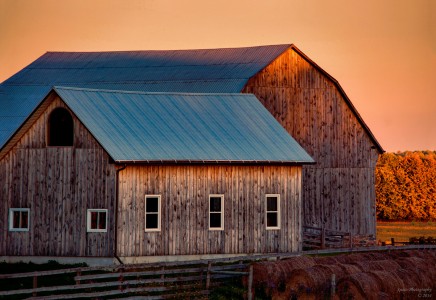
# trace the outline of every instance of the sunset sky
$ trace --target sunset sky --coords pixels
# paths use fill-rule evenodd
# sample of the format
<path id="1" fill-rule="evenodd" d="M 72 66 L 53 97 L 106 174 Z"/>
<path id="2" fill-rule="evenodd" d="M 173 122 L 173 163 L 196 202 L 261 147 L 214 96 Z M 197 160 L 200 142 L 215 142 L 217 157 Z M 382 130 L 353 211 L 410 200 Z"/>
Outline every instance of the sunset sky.
<path id="1" fill-rule="evenodd" d="M 268 0 L 219 0 L 215 1 L 199 0 L 170 1 L 162 0 L 0 0 L 0 83 L 48 51 L 94 51 L 216 48 L 293 43 L 326 71 L 337 79 L 384 149 L 388 151 L 409 150 L 436 150 L 436 0 L 371 0 L 361 1 L 339 0 Z"/>

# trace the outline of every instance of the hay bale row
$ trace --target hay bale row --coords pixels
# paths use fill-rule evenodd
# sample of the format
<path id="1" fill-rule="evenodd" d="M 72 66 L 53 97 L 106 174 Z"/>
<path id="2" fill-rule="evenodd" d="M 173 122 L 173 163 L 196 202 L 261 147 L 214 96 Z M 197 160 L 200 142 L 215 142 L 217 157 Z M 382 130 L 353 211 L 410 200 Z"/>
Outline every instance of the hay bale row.
<path id="1" fill-rule="evenodd" d="M 382 261 L 377 262 L 383 269 L 370 268 L 363 272 L 352 274 L 351 276 L 340 279 L 337 285 L 337 294 L 340 299 L 357 299 L 361 298 L 374 299 L 380 299 L 380 294 L 395 295 L 399 298 L 407 298 L 408 294 L 398 294 L 401 290 L 406 291 L 411 288 L 418 289 L 431 289 L 436 288 L 436 271 L 434 267 L 436 263 L 435 251 L 410 251 L 407 256 L 403 255 L 397 255 L 397 258 L 392 260 L 392 268 L 389 268 L 390 264 Z M 413 298 L 418 295 L 412 295 Z"/>
<path id="2" fill-rule="evenodd" d="M 397 294 L 399 289 L 413 288 L 433 288 L 436 283 L 436 269 L 430 266 L 436 265 L 436 250 L 422 251 L 417 250 L 409 251 L 405 250 L 380 253 L 362 253 L 319 258 L 297 257 L 288 260 L 255 264 L 254 281 L 255 287 L 263 287 L 265 295 L 274 299 L 288 299 L 292 298 L 319 299 L 330 293 L 332 276 L 334 274 L 337 284 L 336 292 L 339 298 L 358 298 L 379 299 L 386 295 Z"/>

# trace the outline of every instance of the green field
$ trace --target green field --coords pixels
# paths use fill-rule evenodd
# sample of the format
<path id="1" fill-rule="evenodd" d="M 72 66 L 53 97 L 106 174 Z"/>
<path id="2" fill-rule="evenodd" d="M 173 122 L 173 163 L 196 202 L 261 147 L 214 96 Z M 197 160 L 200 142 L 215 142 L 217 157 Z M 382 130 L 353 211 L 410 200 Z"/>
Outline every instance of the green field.
<path id="1" fill-rule="evenodd" d="M 436 222 L 377 222 L 377 240 L 384 241 L 390 241 L 391 238 L 393 238 L 397 241 L 409 241 L 409 238 L 414 237 L 431 237 L 436 238 Z"/>

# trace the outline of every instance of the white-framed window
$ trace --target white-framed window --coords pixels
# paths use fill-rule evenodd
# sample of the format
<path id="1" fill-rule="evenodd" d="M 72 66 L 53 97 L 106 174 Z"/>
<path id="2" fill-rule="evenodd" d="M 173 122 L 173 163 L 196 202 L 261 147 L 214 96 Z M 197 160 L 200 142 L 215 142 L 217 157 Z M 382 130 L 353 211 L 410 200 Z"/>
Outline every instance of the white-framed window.
<path id="1" fill-rule="evenodd" d="M 224 195 L 220 195 L 212 194 L 214 195 L 209 195 L 209 230 L 224 230 Z"/>
<path id="2" fill-rule="evenodd" d="M 29 231 L 30 217 L 30 209 L 28 208 L 10 208 L 9 211 L 9 231 Z"/>
<path id="3" fill-rule="evenodd" d="M 145 231 L 149 232 L 154 231 L 160 231 L 161 229 L 161 196 L 159 195 L 146 195 L 145 198 Z"/>
<path id="4" fill-rule="evenodd" d="M 107 232 L 108 214 L 108 210 L 106 209 L 88 209 L 87 212 L 87 232 Z"/>
<path id="5" fill-rule="evenodd" d="M 267 194 L 265 200 L 266 198 L 266 210 L 265 217 L 266 229 L 269 230 L 273 230 L 280 229 L 280 195 L 278 194 Z"/>

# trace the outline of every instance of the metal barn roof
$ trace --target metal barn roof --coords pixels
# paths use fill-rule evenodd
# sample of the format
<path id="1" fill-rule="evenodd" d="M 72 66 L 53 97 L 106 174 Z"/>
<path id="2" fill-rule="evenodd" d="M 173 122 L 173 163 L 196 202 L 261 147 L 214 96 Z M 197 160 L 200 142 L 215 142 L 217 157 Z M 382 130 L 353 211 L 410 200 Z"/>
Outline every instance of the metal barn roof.
<path id="1" fill-rule="evenodd" d="M 257 73 L 292 45 L 275 45 L 254 47 L 218 49 L 193 50 L 145 51 L 106 52 L 51 52 L 47 53 L 0 85 L 0 148 L 4 144 L 53 86 L 70 86 L 84 88 L 154 92 L 228 93 L 239 93 L 250 78 Z"/>
<path id="2" fill-rule="evenodd" d="M 118 162 L 260 162 L 313 163 L 312 159 L 306 152 L 285 130 L 252 94 L 195 94 L 149 93 L 118 91 L 110 91 L 56 87 L 55 91 L 75 114 L 113 159 Z"/>

